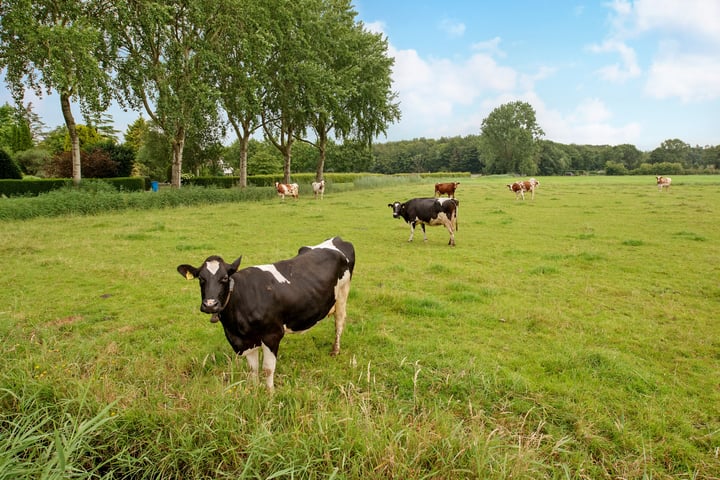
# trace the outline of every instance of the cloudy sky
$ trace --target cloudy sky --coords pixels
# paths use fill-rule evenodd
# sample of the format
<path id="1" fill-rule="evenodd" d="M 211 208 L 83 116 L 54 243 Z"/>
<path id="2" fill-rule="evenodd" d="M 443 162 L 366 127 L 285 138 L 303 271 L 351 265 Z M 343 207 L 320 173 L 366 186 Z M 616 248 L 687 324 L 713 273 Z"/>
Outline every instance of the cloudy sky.
<path id="1" fill-rule="evenodd" d="M 518 99 L 532 104 L 547 139 L 564 143 L 591 144 L 632 144 L 649 151 L 668 138 L 678 138 L 692 145 L 720 145 L 720 0 L 561 0 L 543 3 L 535 0 L 488 1 L 466 0 L 355 0 L 356 9 L 367 28 L 387 35 L 390 53 L 395 58 L 394 85 L 401 103 L 402 120 L 389 128 L 387 140 L 478 134 L 482 120 L 497 106 Z"/>
<path id="2" fill-rule="evenodd" d="M 385 34 L 395 61 L 393 77 L 402 112 L 402 120 L 389 128 L 388 135 L 377 141 L 479 134 L 482 121 L 496 106 L 519 99 L 532 105 L 547 139 L 563 143 L 592 144 L 632 144 L 643 150 L 652 150 L 668 138 L 678 138 L 692 145 L 720 145 L 720 0 L 558 0 L 550 2 L 531 0 L 486 1 L 469 0 L 353 0 L 359 18 L 368 29 Z M 58 99 L 54 95 L 40 99 L 27 97 L 49 129 L 63 124 Z M 139 116 L 139 112 L 124 112 L 114 107 L 110 112 L 120 133 Z M 3 80 L 0 84 L 0 104 L 12 101 Z M 76 118 L 81 121 L 79 109 L 75 109 Z"/>

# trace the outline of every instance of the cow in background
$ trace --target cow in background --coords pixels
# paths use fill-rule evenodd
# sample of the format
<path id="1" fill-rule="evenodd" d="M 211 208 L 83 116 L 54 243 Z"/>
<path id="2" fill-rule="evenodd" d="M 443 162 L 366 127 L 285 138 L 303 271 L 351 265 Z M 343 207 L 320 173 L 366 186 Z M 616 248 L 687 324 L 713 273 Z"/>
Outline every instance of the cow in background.
<path id="1" fill-rule="evenodd" d="M 229 265 L 220 256 L 210 256 L 198 268 L 185 264 L 177 266 L 177 271 L 187 279 L 199 278 L 201 293 L 200 311 L 211 315 L 211 322 L 220 322 L 235 354 L 246 357 L 254 379 L 259 378 L 260 350 L 262 350 L 262 367 L 265 374 L 267 387 L 272 390 L 274 386 L 274 375 L 280 341 L 286 333 L 306 331 L 328 315 L 333 314 L 335 321 L 335 338 L 331 354 L 336 356 L 340 350 L 340 338 L 346 322 L 346 307 L 355 261 L 354 246 L 337 236 L 315 246 L 299 248 L 297 256 L 287 260 L 239 269 L 242 256 Z"/>
<path id="2" fill-rule="evenodd" d="M 443 194 L 447 194 L 448 198 L 452 197 L 453 199 L 455 196 L 455 192 L 460 182 L 449 182 L 445 183 L 435 183 L 435 196 L 438 197 L 442 196 Z"/>
<path id="3" fill-rule="evenodd" d="M 299 185 L 296 183 L 289 184 L 285 184 L 277 182 L 275 182 L 275 186 L 277 191 L 280 198 L 284 200 L 285 196 L 289 195 L 296 199 L 298 198 L 299 192 Z"/>
<path id="4" fill-rule="evenodd" d="M 520 198 L 524 199 L 525 187 L 523 182 L 517 181 L 519 182 L 513 182 L 512 184 L 508 184 L 506 185 L 509 189 L 511 192 L 515 193 L 516 197 L 516 200 Z"/>
<path id="5" fill-rule="evenodd" d="M 535 200 L 534 199 L 535 190 L 539 185 L 541 183 L 534 178 L 530 178 L 529 180 L 523 181 L 518 181 L 507 185 L 510 191 L 514 192 L 516 195 L 516 200 L 519 198 L 525 199 L 525 192 L 531 192 L 531 199 Z"/>
<path id="6" fill-rule="evenodd" d="M 457 216 L 459 201 L 453 198 L 415 198 L 403 203 L 396 202 L 388 204 L 388 207 L 392 208 L 394 218 L 403 218 L 410 226 L 411 232 L 408 242 L 413 241 L 415 226 L 419 223 L 422 229 L 425 242 L 427 239 L 425 225 L 435 226 L 436 225 L 442 225 L 446 227 L 450 235 L 449 245 L 455 246 L 455 241 L 454 232 L 457 231 Z"/>
<path id="7" fill-rule="evenodd" d="M 656 176 L 658 190 L 661 191 L 665 188 L 669 191 L 670 186 L 672 181 L 670 177 Z"/>
<path id="8" fill-rule="evenodd" d="M 324 179 L 319 182 L 312 182 L 312 186 L 315 198 L 316 200 L 318 197 L 319 194 L 321 199 L 325 198 L 324 197 L 325 183 Z"/>

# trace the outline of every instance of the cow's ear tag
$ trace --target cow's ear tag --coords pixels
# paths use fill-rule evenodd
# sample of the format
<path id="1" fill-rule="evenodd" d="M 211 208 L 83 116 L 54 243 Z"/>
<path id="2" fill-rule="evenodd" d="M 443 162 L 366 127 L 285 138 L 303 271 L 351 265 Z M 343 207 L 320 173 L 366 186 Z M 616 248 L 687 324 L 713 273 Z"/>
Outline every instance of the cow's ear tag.
<path id="1" fill-rule="evenodd" d="M 195 278 L 193 274 L 191 272 L 187 271 L 185 275 L 187 279 L 187 280 L 191 280 Z"/>

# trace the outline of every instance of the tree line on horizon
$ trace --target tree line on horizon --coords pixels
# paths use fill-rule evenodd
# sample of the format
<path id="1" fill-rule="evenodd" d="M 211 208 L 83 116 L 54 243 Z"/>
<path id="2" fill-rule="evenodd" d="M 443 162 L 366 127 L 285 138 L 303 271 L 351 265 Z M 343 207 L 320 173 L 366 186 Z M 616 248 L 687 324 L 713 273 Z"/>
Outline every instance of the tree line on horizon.
<path id="1" fill-rule="evenodd" d="M 485 130 L 476 135 L 394 141 L 373 144 L 369 150 L 365 143 L 346 141 L 339 144 L 330 138 L 326 147 L 325 172 L 366 172 L 387 174 L 441 172 L 468 172 L 476 174 L 557 175 L 603 172 L 609 175 L 642 174 L 720 173 L 720 146 L 692 146 L 678 139 L 668 139 L 651 151 L 642 151 L 630 144 L 613 145 L 588 145 L 564 144 L 540 138 L 533 141 L 530 156 L 514 164 L 494 153 L 483 137 L 490 126 L 486 121 Z M 100 119 L 95 127 L 78 126 L 85 177 L 92 178 L 138 175 L 169 183 L 171 176 L 172 154 L 170 140 L 150 122 L 140 117 L 124 131 L 125 142 L 118 142 L 117 133 L 108 122 Z M 65 126 L 46 131 L 35 114 L 16 116 L 14 108 L 7 104 L 0 107 L 0 149 L 7 151 L 17 164 L 17 179 L 23 174 L 41 177 L 71 177 L 70 139 Z M 238 175 L 237 167 L 231 160 L 238 158 L 242 145 L 238 140 L 225 147 L 217 138 L 189 135 L 185 150 L 186 175 L 199 176 Z M 247 171 L 248 175 L 283 174 L 284 158 L 270 141 L 250 138 L 247 147 Z M 311 173 L 316 171 L 319 155 L 315 146 L 302 142 L 293 148 L 293 172 Z"/>

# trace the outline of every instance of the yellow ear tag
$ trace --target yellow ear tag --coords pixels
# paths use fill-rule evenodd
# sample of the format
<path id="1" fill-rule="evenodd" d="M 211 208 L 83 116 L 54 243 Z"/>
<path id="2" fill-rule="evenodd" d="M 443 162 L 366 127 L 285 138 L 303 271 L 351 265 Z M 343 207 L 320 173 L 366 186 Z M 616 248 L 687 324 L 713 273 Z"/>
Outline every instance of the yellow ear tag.
<path id="1" fill-rule="evenodd" d="M 187 273 L 186 271 L 186 276 L 187 280 L 191 280 L 195 278 L 193 274 L 188 271 Z"/>

